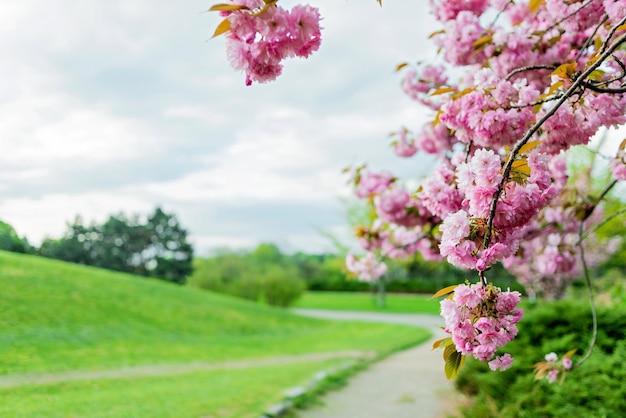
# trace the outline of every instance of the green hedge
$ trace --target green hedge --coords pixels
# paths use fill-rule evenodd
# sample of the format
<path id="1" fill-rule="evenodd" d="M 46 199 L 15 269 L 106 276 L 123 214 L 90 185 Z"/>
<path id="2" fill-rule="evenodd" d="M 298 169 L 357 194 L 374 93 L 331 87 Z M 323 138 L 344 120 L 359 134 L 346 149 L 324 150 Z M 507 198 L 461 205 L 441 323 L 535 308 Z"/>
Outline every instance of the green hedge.
<path id="1" fill-rule="evenodd" d="M 519 336 L 504 348 L 516 358 L 513 367 L 505 372 L 491 372 L 485 363 L 469 360 L 456 381 L 457 389 L 471 397 L 471 405 L 462 408 L 463 417 L 476 418 L 584 417 L 594 418 L 623 416 L 626 406 L 626 307 L 601 308 L 598 312 L 599 328 L 598 342 L 591 358 L 579 368 L 570 372 L 562 385 L 549 383 L 545 380 L 534 381 L 533 364 L 544 360 L 545 353 L 554 352 L 561 356 L 574 347 L 578 350 L 573 359 L 575 364 L 587 349 L 591 335 L 591 318 L 589 306 L 581 302 L 562 301 L 550 303 L 542 303 L 538 306 L 527 309 L 524 318 L 519 324 Z"/>

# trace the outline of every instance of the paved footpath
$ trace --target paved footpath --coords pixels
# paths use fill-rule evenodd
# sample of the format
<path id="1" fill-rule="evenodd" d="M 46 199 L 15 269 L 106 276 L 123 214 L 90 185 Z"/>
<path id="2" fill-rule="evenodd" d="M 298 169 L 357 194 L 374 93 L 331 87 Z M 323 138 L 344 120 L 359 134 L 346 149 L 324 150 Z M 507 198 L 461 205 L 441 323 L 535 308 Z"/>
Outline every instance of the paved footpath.
<path id="1" fill-rule="evenodd" d="M 388 357 L 352 377 L 345 387 L 322 397 L 323 406 L 298 412 L 298 418 L 442 418 L 453 411 L 453 401 L 455 397 L 452 384 L 446 380 L 441 350 L 431 350 L 432 342 L 446 335 L 439 327 L 444 324 L 441 317 L 433 315 L 405 314 L 386 314 L 295 309 L 295 313 L 321 318 L 393 323 L 412 325 L 426 328 L 433 332 L 434 337 L 428 342 Z"/>

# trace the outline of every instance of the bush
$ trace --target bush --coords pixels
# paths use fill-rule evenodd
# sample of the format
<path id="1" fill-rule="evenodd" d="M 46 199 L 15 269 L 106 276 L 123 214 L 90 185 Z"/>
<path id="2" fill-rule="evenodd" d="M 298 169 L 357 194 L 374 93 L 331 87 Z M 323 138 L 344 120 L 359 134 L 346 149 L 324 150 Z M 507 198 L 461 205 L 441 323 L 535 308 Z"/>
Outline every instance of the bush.
<path id="1" fill-rule="evenodd" d="M 553 351 L 561 356 L 570 349 L 578 349 L 573 359 L 574 363 L 586 352 L 591 334 L 591 316 L 588 304 L 560 301 L 527 309 L 525 317 L 519 324 L 520 332 L 517 338 L 504 348 L 516 358 L 513 368 L 501 373 L 489 371 L 486 364 L 469 360 L 456 381 L 457 388 L 462 392 L 473 397 L 472 405 L 462 409 L 463 416 L 471 418 L 499 417 L 510 418 L 543 417 L 607 417 L 620 416 L 626 409 L 626 369 L 622 366 L 626 361 L 626 309 L 622 307 L 602 308 L 598 310 L 599 329 L 598 342 L 591 358 L 579 368 L 570 372 L 562 385 L 549 383 L 545 380 L 535 381 L 531 368 L 535 363 L 543 360 L 545 354 Z"/>
<path id="2" fill-rule="evenodd" d="M 289 306 L 302 295 L 306 288 L 304 280 L 291 275 L 287 272 L 282 270 L 274 269 L 265 274 L 261 280 L 262 291 L 265 301 L 269 304 L 274 306 L 283 307 Z"/>

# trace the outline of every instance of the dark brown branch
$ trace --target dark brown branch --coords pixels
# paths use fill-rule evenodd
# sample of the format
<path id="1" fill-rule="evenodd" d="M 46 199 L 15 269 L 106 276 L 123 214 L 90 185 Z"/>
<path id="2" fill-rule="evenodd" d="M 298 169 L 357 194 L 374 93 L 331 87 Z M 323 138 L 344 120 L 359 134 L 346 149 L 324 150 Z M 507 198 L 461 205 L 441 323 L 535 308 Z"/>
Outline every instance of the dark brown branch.
<path id="1" fill-rule="evenodd" d="M 399 249 L 403 249 L 403 250 L 425 238 L 431 235 L 436 225 L 433 225 L 429 230 L 425 231 L 424 231 L 417 236 L 416 239 L 411 242 L 407 244 L 396 246 L 395 246 L 386 253 L 382 253 L 380 254 L 381 258 L 386 257 L 388 256 L 391 251 Z"/>
<path id="2" fill-rule="evenodd" d="M 605 218 L 600 222 L 594 225 L 590 228 L 586 230 L 582 237 L 583 242 L 591 233 L 592 233 L 613 219 L 626 213 L 626 208 L 622 208 L 622 209 L 616 212 Z"/>
<path id="3" fill-rule="evenodd" d="M 589 75 L 599 67 L 619 47 L 626 41 L 626 32 L 616 39 L 610 47 L 606 48 L 604 53 L 591 65 L 583 72 L 582 72 L 553 107 L 549 109 L 541 119 L 535 123 L 519 141 L 515 145 L 511 152 L 508 160 L 505 164 L 501 180 L 491 202 L 487 228 L 483 243 L 483 248 L 487 248 L 490 243 L 492 235 L 493 224 L 499 199 L 510 174 L 514 160 L 522 148 L 549 118 L 553 116 L 556 112 L 565 102 L 569 98 L 575 94 Z M 626 21 L 626 16 L 617 24 L 617 27 Z"/>
<path id="4" fill-rule="evenodd" d="M 545 99 L 539 100 L 535 102 L 526 104 L 524 105 L 512 105 L 504 108 L 505 110 L 516 109 L 520 109 L 528 107 L 534 107 L 534 106 L 550 102 L 556 100 L 557 100 L 561 97 L 562 93 L 558 93 L 553 96 L 549 97 Z"/>
<path id="5" fill-rule="evenodd" d="M 492 29 L 495 24 L 498 20 L 504 11 L 512 4 L 514 4 L 514 2 L 513 0 L 509 0 L 504 6 L 501 10 L 500 9 L 494 19 L 489 26 L 489 29 Z"/>
<path id="6" fill-rule="evenodd" d="M 597 33 L 599 29 L 608 19 L 608 15 L 605 14 L 602 19 L 595 28 L 592 34 L 587 38 L 585 42 L 580 49 L 575 59 L 573 60 L 576 62 L 580 59 L 585 50 L 591 43 L 593 39 L 593 38 Z"/>
<path id="7" fill-rule="evenodd" d="M 549 65 L 545 64 L 547 65 L 532 65 L 518 68 L 512 71 L 505 77 L 505 81 L 507 81 L 513 76 L 521 72 L 522 72 L 541 69 L 551 70 L 555 70 L 557 67 L 553 65 Z"/>
<path id="8" fill-rule="evenodd" d="M 583 357 L 576 363 L 575 368 L 581 366 L 591 355 L 596 343 L 598 332 L 598 323 L 595 302 L 593 294 L 593 290 L 584 252 L 584 248 L 582 242 L 584 220 L 581 220 L 579 226 L 579 238 L 578 245 L 580 252 L 580 257 L 583 268 L 585 281 L 588 294 L 592 317 L 592 337 L 587 351 Z"/>
<path id="9" fill-rule="evenodd" d="M 620 20 L 609 32 L 599 52 L 597 53 L 604 54 L 605 51 L 610 40 L 620 26 L 626 23 L 626 16 Z"/>
<path id="10" fill-rule="evenodd" d="M 595 92 L 600 93 L 613 94 L 617 94 L 626 93 L 626 86 L 618 88 L 612 88 L 598 87 L 597 85 L 587 82 L 583 82 L 582 85 L 584 87 Z"/>
<path id="11" fill-rule="evenodd" d="M 593 2 L 595 0 L 589 0 L 579 8 L 568 15 L 567 15 L 544 30 L 543 31 L 544 33 L 547 32 L 556 27 L 566 20 L 572 17 L 582 10 L 584 8 Z"/>

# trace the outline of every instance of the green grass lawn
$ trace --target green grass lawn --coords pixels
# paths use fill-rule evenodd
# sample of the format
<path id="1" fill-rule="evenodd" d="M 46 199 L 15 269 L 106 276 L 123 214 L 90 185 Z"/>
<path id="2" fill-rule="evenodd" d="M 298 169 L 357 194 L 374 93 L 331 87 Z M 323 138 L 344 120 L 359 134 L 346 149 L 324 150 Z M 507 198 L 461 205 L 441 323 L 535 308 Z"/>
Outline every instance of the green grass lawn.
<path id="1" fill-rule="evenodd" d="M 295 303 L 294 307 L 299 308 L 342 310 L 383 312 L 396 313 L 416 313 L 439 314 L 439 300 L 433 299 L 428 295 L 386 294 L 386 306 L 382 308 L 378 306 L 376 298 L 369 293 L 343 292 L 307 292 Z"/>
<path id="2" fill-rule="evenodd" d="M 189 417 L 210 417 L 229 418 L 258 417 L 265 408 L 280 401 L 285 390 L 298 384 L 306 384 L 319 369 L 332 366 L 338 363 L 327 361 L 319 363 L 312 363 L 193 373 L 177 376 L 156 377 L 129 379 L 99 380 L 48 385 L 31 386 L 9 389 L 0 391 L 0 416 L 16 418 L 107 417 L 113 418 L 128 417 L 172 418 Z"/>
<path id="3" fill-rule="evenodd" d="M 265 358 L 283 355 L 358 349 L 385 353 L 420 342 L 429 337 L 428 331 L 402 326 L 324 321 L 296 316 L 287 311 L 160 281 L 29 256 L 0 252 L 0 376 L 14 374 L 112 369 L 136 365 L 226 361 Z M 279 397 L 282 390 L 309 379 L 314 371 L 325 368 L 328 360 L 277 367 L 195 373 L 174 377 L 107 380 L 0 389 L 0 416 L 126 416 L 141 417 L 170 416 L 245 416 L 243 409 L 252 416 L 261 412 L 258 406 L 273 404 L 272 396 Z M 247 390 L 244 402 L 235 394 L 236 389 Z M 255 383 L 266 388 L 252 390 Z"/>

